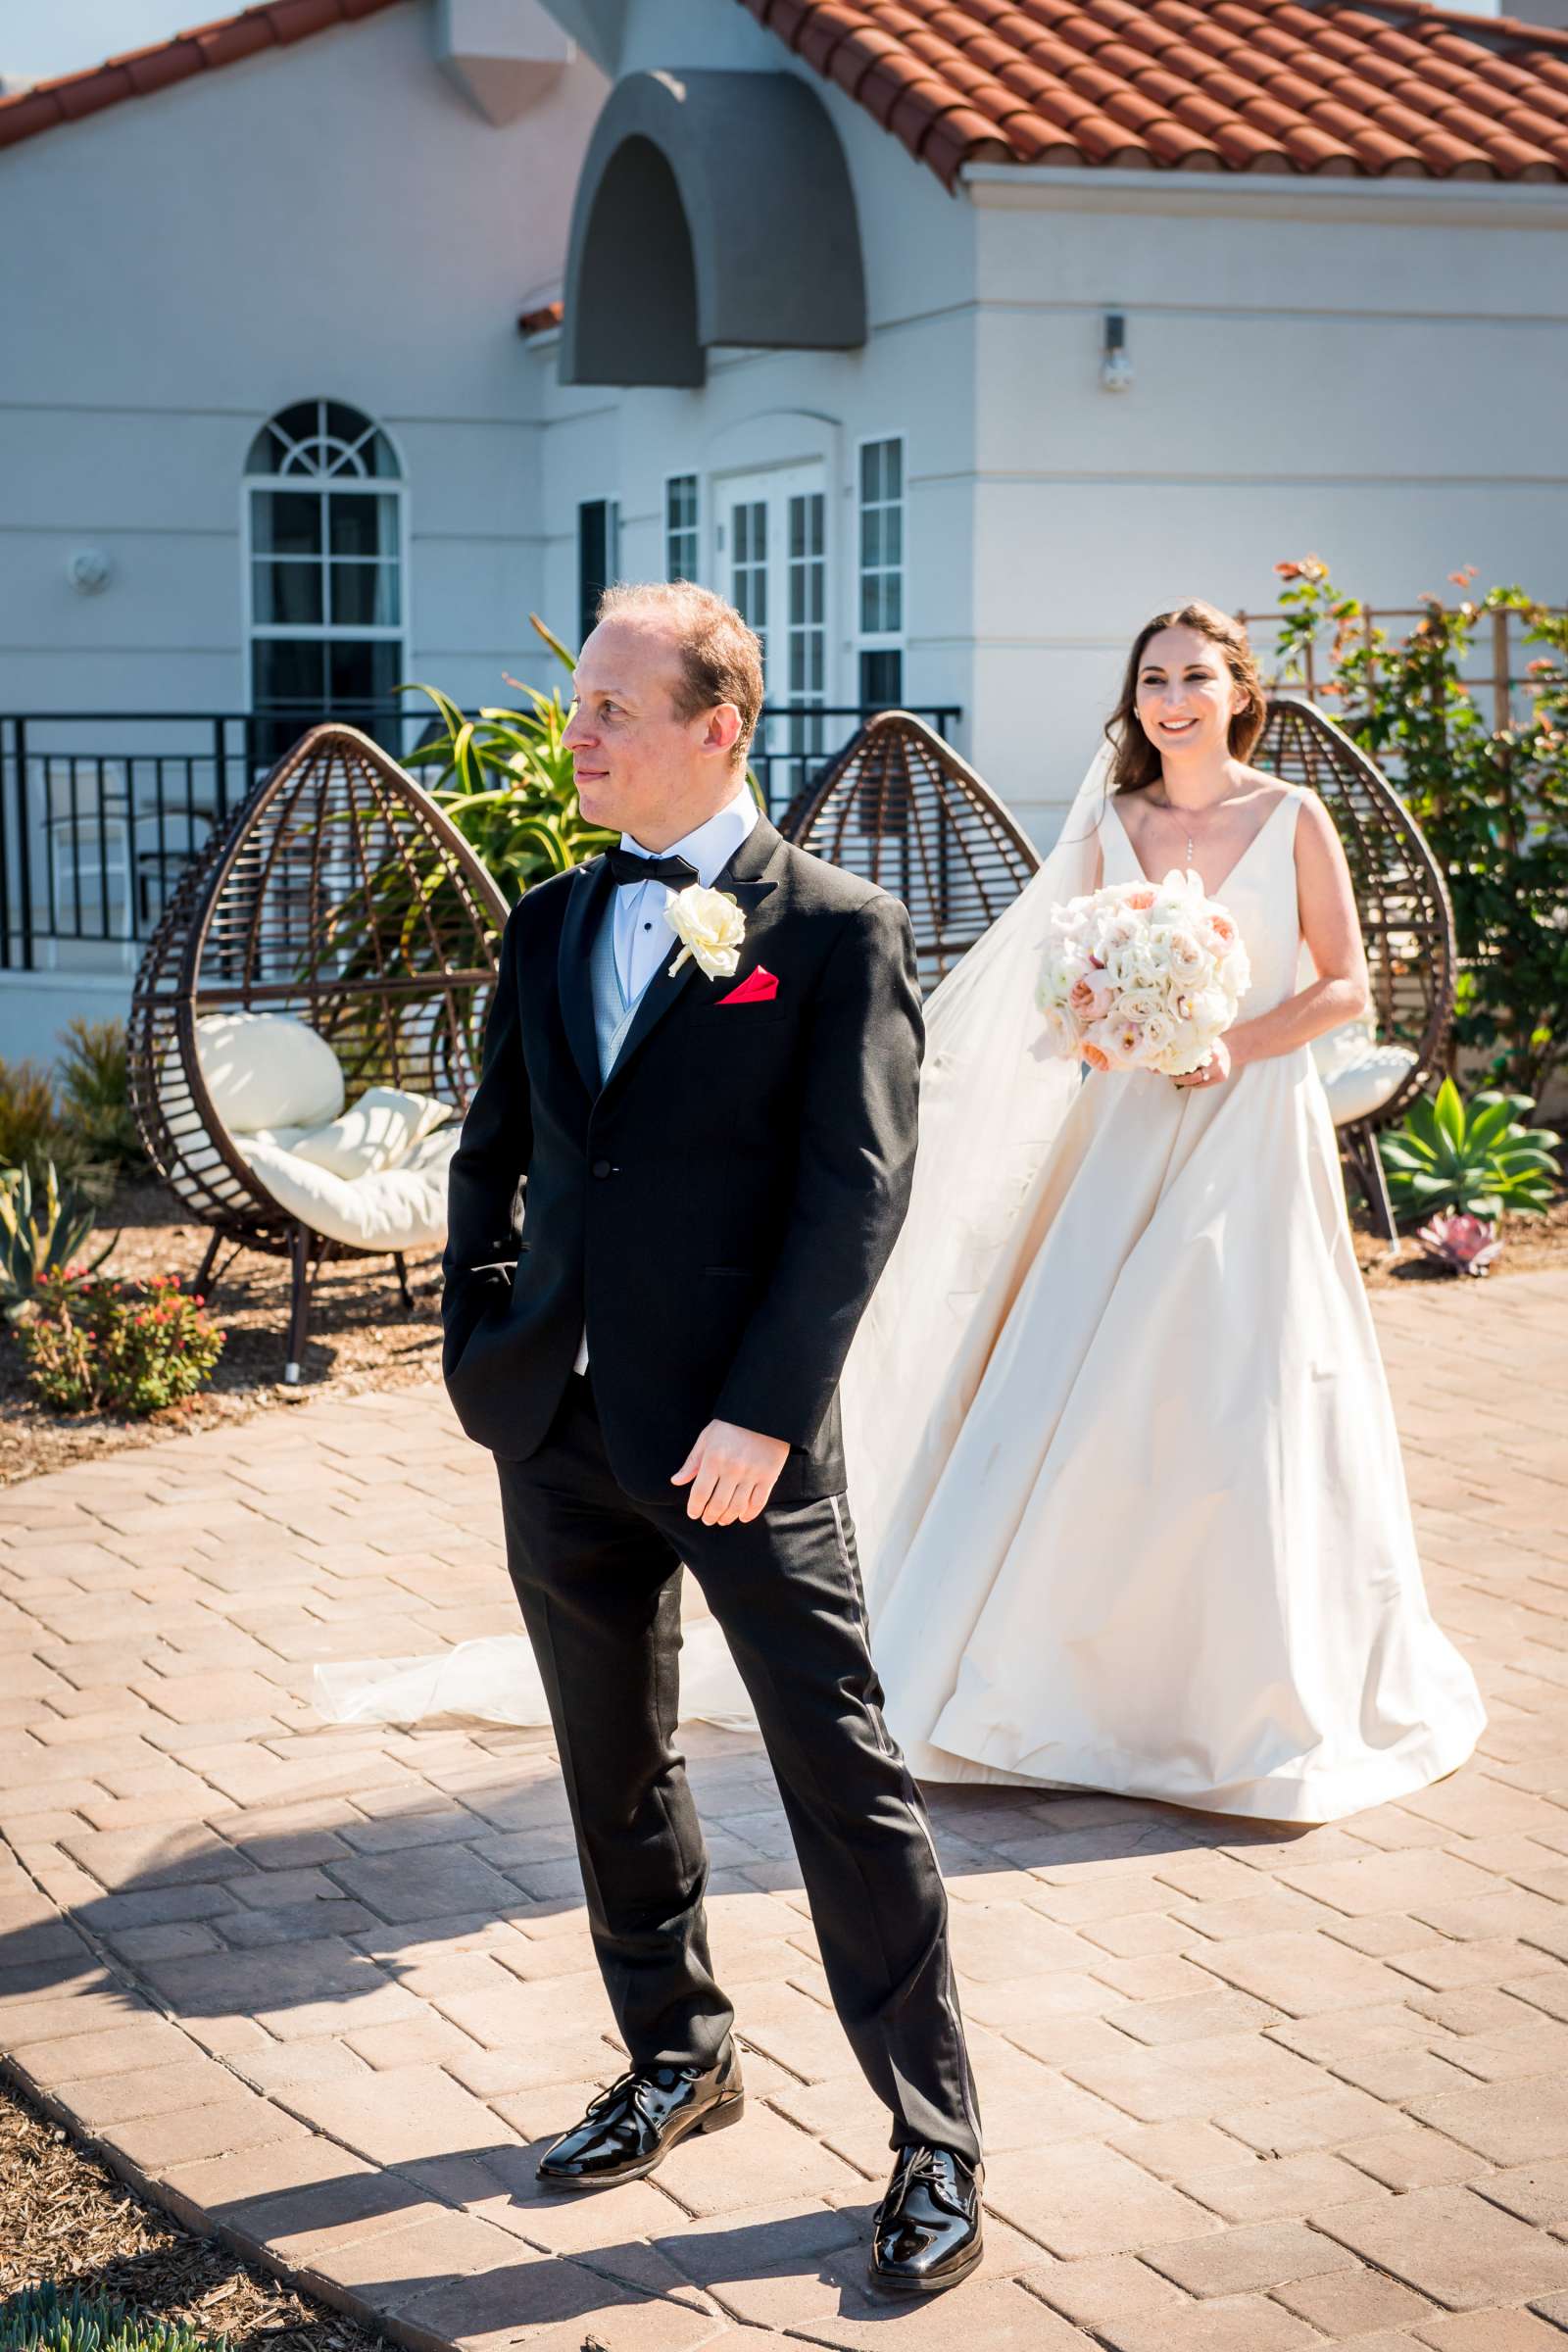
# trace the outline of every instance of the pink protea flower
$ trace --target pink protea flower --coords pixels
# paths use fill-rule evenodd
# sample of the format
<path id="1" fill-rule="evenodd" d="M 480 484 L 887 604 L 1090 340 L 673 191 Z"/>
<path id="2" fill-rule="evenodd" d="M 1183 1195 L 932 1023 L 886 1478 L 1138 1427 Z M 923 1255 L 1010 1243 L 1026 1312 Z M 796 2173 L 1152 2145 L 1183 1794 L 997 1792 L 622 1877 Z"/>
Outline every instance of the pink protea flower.
<path id="1" fill-rule="evenodd" d="M 1503 1248 L 1494 1222 L 1464 1211 L 1435 1217 L 1419 1230 L 1416 1238 L 1426 1255 L 1453 1272 L 1479 1277 L 1486 1275 Z"/>

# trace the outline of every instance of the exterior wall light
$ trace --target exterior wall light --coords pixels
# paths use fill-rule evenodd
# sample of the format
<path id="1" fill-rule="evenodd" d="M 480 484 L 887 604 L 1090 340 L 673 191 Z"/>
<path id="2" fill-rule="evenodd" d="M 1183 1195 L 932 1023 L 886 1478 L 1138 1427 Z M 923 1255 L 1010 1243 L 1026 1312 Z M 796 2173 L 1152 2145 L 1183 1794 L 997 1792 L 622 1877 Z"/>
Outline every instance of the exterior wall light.
<path id="1" fill-rule="evenodd" d="M 74 590 L 82 595 L 91 595 L 100 592 L 108 583 L 114 566 L 108 553 L 96 548 L 84 548 L 74 552 L 68 560 L 66 567 L 67 578 Z"/>
<path id="2" fill-rule="evenodd" d="M 1126 316 L 1118 310 L 1103 314 L 1100 380 L 1102 390 L 1118 393 L 1130 390 L 1134 379 L 1132 362 L 1126 346 Z"/>

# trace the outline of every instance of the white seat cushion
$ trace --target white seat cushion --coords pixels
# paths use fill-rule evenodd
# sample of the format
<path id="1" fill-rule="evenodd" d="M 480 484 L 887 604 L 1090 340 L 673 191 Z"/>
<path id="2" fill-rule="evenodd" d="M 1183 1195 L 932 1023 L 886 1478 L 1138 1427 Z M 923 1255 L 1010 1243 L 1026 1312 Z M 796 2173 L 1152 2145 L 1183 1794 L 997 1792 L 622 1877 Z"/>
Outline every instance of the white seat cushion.
<path id="1" fill-rule="evenodd" d="M 377 1251 L 401 1251 L 444 1244 L 447 1224 L 447 1167 L 460 1140 L 461 1129 L 453 1123 L 424 1138 L 401 1165 L 377 1169 L 350 1181 L 304 1157 L 253 1137 L 235 1136 L 234 1145 L 267 1194 L 287 1213 L 315 1233 L 355 1248 Z"/>
<path id="2" fill-rule="evenodd" d="M 1390 1101 L 1416 1065 L 1417 1055 L 1405 1046 L 1379 1044 L 1372 1022 L 1363 1020 L 1344 1025 L 1314 1041 L 1311 1049 L 1336 1127 L 1373 1115 Z"/>
<path id="3" fill-rule="evenodd" d="M 335 1120 L 292 1136 L 272 1136 L 297 1155 L 351 1181 L 385 1167 L 404 1164 L 416 1146 L 453 1115 L 452 1106 L 434 1099 L 389 1087 L 370 1087 Z"/>
<path id="4" fill-rule="evenodd" d="M 337 1118 L 344 1106 L 345 1089 L 341 1069 L 330 1046 L 303 1021 L 284 1015 L 241 1011 L 206 1014 L 196 1022 L 197 1051 L 203 1078 L 215 1111 L 225 1130 L 234 1138 L 281 1128 L 314 1128 Z"/>

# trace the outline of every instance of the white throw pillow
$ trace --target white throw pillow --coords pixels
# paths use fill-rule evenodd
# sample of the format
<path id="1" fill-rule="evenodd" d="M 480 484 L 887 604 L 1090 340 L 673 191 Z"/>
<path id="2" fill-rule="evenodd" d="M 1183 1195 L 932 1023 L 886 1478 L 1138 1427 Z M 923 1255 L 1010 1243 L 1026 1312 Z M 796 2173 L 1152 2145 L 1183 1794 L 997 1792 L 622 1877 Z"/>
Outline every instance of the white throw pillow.
<path id="1" fill-rule="evenodd" d="M 1336 1127 L 1372 1115 L 1391 1100 L 1416 1064 L 1417 1056 L 1408 1047 L 1378 1044 L 1375 1027 L 1368 1018 L 1347 1024 L 1314 1041 L 1312 1052 Z"/>
<path id="2" fill-rule="evenodd" d="M 447 1235 L 447 1167 L 460 1140 L 461 1129 L 455 1123 L 425 1138 L 414 1151 L 407 1165 L 377 1170 L 350 1182 L 295 1153 L 250 1138 L 236 1138 L 236 1146 L 263 1189 L 288 1214 L 316 1233 L 356 1248 L 376 1251 L 398 1251 L 442 1245 Z"/>
<path id="3" fill-rule="evenodd" d="M 342 1072 L 330 1046 L 304 1022 L 290 1016 L 243 1011 L 206 1014 L 196 1022 L 197 1050 L 202 1075 L 219 1120 L 231 1136 L 249 1136 L 261 1130 L 316 1127 L 336 1117 L 343 1108 L 345 1094 Z"/>
<path id="4" fill-rule="evenodd" d="M 351 1181 L 388 1166 L 401 1164 L 419 1142 L 453 1115 L 453 1107 L 434 1099 L 389 1087 L 371 1087 L 335 1120 L 295 1136 L 286 1146 L 297 1155 Z"/>

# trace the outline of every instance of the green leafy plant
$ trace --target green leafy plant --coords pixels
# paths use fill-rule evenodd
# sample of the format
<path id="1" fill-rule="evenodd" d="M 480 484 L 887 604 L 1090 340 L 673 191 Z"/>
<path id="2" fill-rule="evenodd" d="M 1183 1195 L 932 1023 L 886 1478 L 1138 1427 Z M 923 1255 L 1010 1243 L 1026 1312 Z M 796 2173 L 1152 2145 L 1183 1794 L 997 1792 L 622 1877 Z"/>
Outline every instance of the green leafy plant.
<path id="1" fill-rule="evenodd" d="M 407 766 L 435 771 L 425 788 L 472 847 L 509 900 L 516 900 L 531 883 L 569 869 L 615 838 L 582 818 L 570 755 L 564 742 L 570 707 L 558 689 L 548 695 L 509 678 L 528 698 L 528 709 L 485 708 L 471 720 L 438 688 L 415 682 L 398 690 L 425 694 L 436 708 L 440 730 L 405 758 Z M 532 626 L 569 673 L 574 658 L 536 615 L 530 614 Z"/>
<path id="2" fill-rule="evenodd" d="M 1285 617 L 1279 640 L 1282 679 L 1304 678 L 1308 650 L 1324 652 L 1332 674 L 1316 692 L 1339 705 L 1346 729 L 1385 768 L 1421 825 L 1448 878 L 1461 962 L 1454 1046 L 1487 1054 L 1491 1081 L 1538 1100 L 1568 1054 L 1568 620 L 1510 585 L 1471 594 L 1472 571 L 1450 574 L 1457 600 L 1424 596 L 1419 620 L 1402 639 L 1376 625 L 1361 600 L 1338 590 L 1321 559 L 1313 556 L 1278 565 Z M 1468 676 L 1486 631 L 1506 646 L 1512 629 L 1537 650 L 1520 681 L 1524 714 L 1502 726 L 1485 716 Z"/>
<path id="3" fill-rule="evenodd" d="M 0 1174 L 0 1315 L 14 1323 L 38 1301 L 50 1285 L 64 1281 L 68 1288 L 95 1271 L 109 1255 L 120 1236 L 114 1236 L 87 1269 L 74 1263 L 96 1221 L 95 1207 L 88 1198 L 68 1185 L 63 1191 L 52 1159 L 37 1182 L 28 1165 Z"/>
<path id="4" fill-rule="evenodd" d="M 42 1400 L 64 1411 L 106 1409 L 137 1418 L 186 1402 L 210 1376 L 226 1336 L 202 1310 L 204 1301 L 183 1292 L 177 1275 L 134 1285 L 101 1277 L 83 1282 L 54 1276 L 42 1286 L 37 1311 L 22 1332 L 30 1388 Z"/>
<path id="5" fill-rule="evenodd" d="M 0 1061 L 0 1168 L 41 1170 L 48 1161 L 62 1159 L 65 1137 L 54 1088 L 48 1072 L 29 1060 Z"/>
<path id="6" fill-rule="evenodd" d="M 72 1021 L 63 1035 L 59 1065 L 59 1087 L 64 1122 L 86 1159 L 119 1172 L 147 1165 L 129 1098 L 126 1033 L 122 1022 L 113 1020 L 94 1022 L 79 1017 Z"/>
<path id="7" fill-rule="evenodd" d="M 0 2300 L 0 2352 L 214 2352 L 210 2340 L 197 2335 L 189 2327 L 144 2316 L 107 2299 L 83 2297 L 77 2289 L 63 2298 L 55 2286 L 26 2287 Z"/>
<path id="8" fill-rule="evenodd" d="M 1552 1131 L 1526 1127 L 1521 1116 L 1534 1107 L 1529 1098 L 1484 1091 L 1466 1107 L 1452 1079 L 1446 1079 L 1435 1098 L 1419 1097 L 1400 1125 L 1378 1139 L 1395 1213 L 1407 1218 L 1446 1210 L 1492 1220 L 1507 1209 L 1517 1214 L 1544 1215 L 1561 1183 L 1561 1171 L 1554 1153 L 1560 1139 Z"/>

